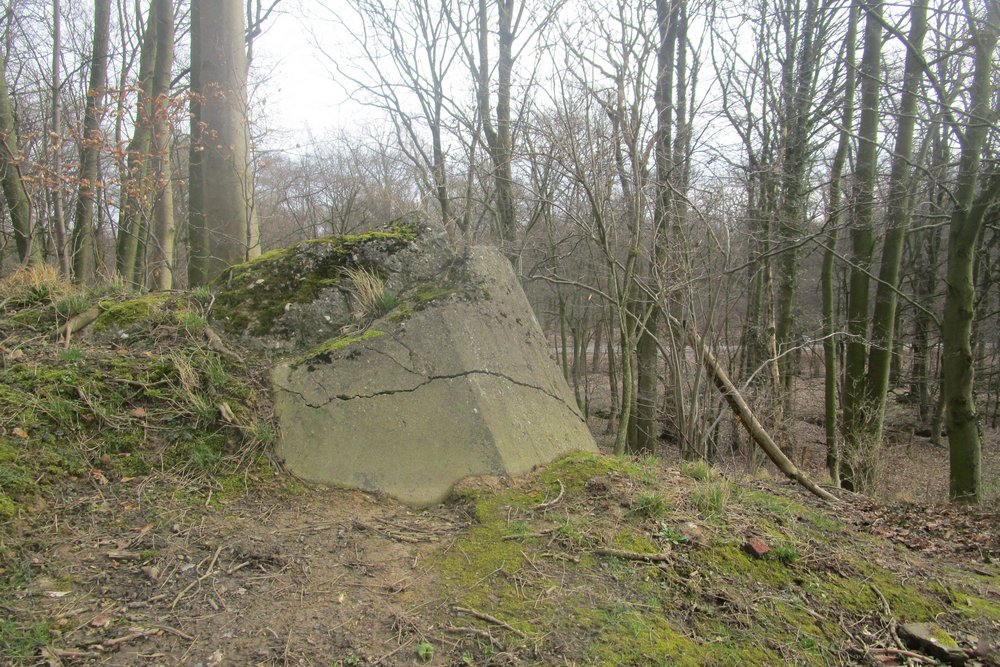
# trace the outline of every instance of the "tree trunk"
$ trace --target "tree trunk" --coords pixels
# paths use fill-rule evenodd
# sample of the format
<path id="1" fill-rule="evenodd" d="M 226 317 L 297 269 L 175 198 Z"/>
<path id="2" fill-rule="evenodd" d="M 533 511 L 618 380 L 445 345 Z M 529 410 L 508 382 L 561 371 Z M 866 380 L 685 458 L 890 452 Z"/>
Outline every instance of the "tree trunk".
<path id="1" fill-rule="evenodd" d="M 510 120 L 510 100 L 513 63 L 513 16 L 515 0 L 496 0 L 498 11 L 498 43 L 496 124 L 491 116 L 490 92 L 489 17 L 487 0 L 478 0 L 478 32 L 479 66 L 477 74 L 477 101 L 479 117 L 493 169 L 495 214 L 498 234 L 505 247 L 508 257 L 513 258 L 512 244 L 516 238 L 516 223 L 513 193 L 513 181 L 511 167 L 512 150 Z"/>
<path id="2" fill-rule="evenodd" d="M 189 282 L 191 286 L 204 284 L 225 269 L 259 255 L 259 233 L 253 207 L 250 145 L 247 121 L 247 59 L 244 43 L 245 28 L 242 2 L 238 0 L 204 0 L 192 6 L 192 154 L 190 180 Z"/>
<path id="3" fill-rule="evenodd" d="M 61 70 L 61 0 L 53 0 L 53 30 L 51 135 L 53 139 L 52 153 L 53 157 L 53 179 L 57 185 L 52 191 L 53 219 L 52 223 L 61 275 L 67 278 L 71 275 L 70 252 L 67 242 L 67 232 L 63 208 L 62 167 L 62 147 Z"/>
<path id="4" fill-rule="evenodd" d="M 137 81 L 138 108 L 136 122 L 126 151 L 127 159 L 127 172 L 122 187 L 116 255 L 116 265 L 119 277 L 128 284 L 134 283 L 140 237 L 143 221 L 148 216 L 150 196 L 149 172 L 151 159 L 150 150 L 154 110 L 151 87 L 156 59 L 157 37 L 156 32 L 158 25 L 154 7 L 150 7 L 142 42 Z"/>
<path id="5" fill-rule="evenodd" d="M 651 241 L 651 259 L 647 266 L 647 279 L 651 285 L 657 276 L 665 242 L 672 222 L 673 188 L 673 127 L 675 119 L 674 95 L 675 56 L 678 46 L 678 20 L 683 0 L 658 0 L 656 4 L 659 41 L 657 49 L 657 83 L 655 93 L 657 124 L 655 139 L 656 193 L 654 216 L 654 229 Z M 652 303 L 647 297 L 635 300 L 634 315 L 643 325 L 639 328 L 636 349 L 636 394 L 633 436 L 630 440 L 629 451 L 634 454 L 649 455 L 655 451 L 657 439 L 657 416 L 658 350 L 656 338 L 659 304 Z"/>
<path id="6" fill-rule="evenodd" d="M 154 168 L 157 175 L 156 188 L 156 198 L 153 208 L 154 233 L 152 237 L 152 275 L 154 288 L 160 290 L 172 289 L 173 280 L 174 237 L 175 233 L 171 157 L 170 82 L 173 59 L 174 22 L 173 17 L 173 0 L 154 0 L 150 11 L 155 14 L 157 25 L 156 31 L 157 47 L 152 89 L 155 115 L 152 145 L 154 156 Z"/>
<path id="7" fill-rule="evenodd" d="M 899 273 L 904 246 L 911 219 L 911 182 L 914 128 L 917 120 L 917 105 L 922 72 L 922 49 L 927 20 L 927 0 L 914 0 L 910 13 L 910 28 L 902 94 L 899 109 L 899 119 L 890 175 L 887 220 L 888 229 L 884 242 L 873 316 L 866 383 L 865 410 L 871 416 L 865 421 L 866 439 L 874 444 L 881 440 L 882 430 L 894 343 Z"/>
<path id="8" fill-rule="evenodd" d="M 786 108 L 783 119 L 785 143 L 781 159 L 782 171 L 780 221 L 780 232 L 783 242 L 791 245 L 781 253 L 778 303 L 779 307 L 776 328 L 778 350 L 781 355 L 779 363 L 784 384 L 782 395 L 784 418 L 790 418 L 793 379 L 796 373 L 795 356 L 788 353 L 794 345 L 795 332 L 793 328 L 795 300 L 798 283 L 798 252 L 795 244 L 801 234 L 806 216 L 806 194 L 805 190 L 809 135 L 816 116 L 811 111 L 814 89 L 816 63 L 814 37 L 818 6 L 817 0 L 807 0 L 805 11 L 801 19 L 800 46 L 796 54 L 791 14 L 796 8 L 789 1 L 785 8 L 787 49 L 782 80 L 783 103 Z"/>
<path id="9" fill-rule="evenodd" d="M 969 91 L 971 97 L 967 123 L 962 134 L 958 179 L 949 228 L 945 306 L 942 324 L 943 352 L 943 389 L 946 408 L 946 426 L 950 444 L 950 497 L 957 502 L 978 503 L 982 500 L 981 477 L 981 434 L 974 398 L 974 369 L 972 345 L 975 293 L 973 266 L 986 211 L 1000 193 L 1000 178 L 994 175 L 985 189 L 976 197 L 980 170 L 981 154 L 989 132 L 993 89 L 993 54 L 997 44 L 1000 21 L 1000 4 L 989 1 L 987 21 L 977 27 L 973 16 L 966 17 L 973 36 L 975 59 L 973 78 Z"/>
<path id="10" fill-rule="evenodd" d="M 837 151 L 831 169 L 828 219 L 821 279 L 823 306 L 823 317 L 825 381 L 824 406 L 825 421 L 826 463 L 833 485 L 839 487 L 841 462 L 838 434 L 838 398 L 837 394 L 838 376 L 836 326 L 836 306 L 834 284 L 835 257 L 842 200 L 841 181 L 850 146 L 854 111 L 857 7 L 852 4 L 849 10 L 847 34 L 845 38 L 845 96 Z"/>
<path id="11" fill-rule="evenodd" d="M 95 0 L 93 48 L 90 67 L 90 77 L 87 95 L 79 173 L 78 177 L 79 189 L 74 219 L 73 240 L 73 268 L 74 280 L 80 283 L 90 283 L 94 280 L 96 247 L 95 242 L 94 219 L 96 197 L 103 188 L 99 182 L 99 159 L 102 142 L 100 125 L 103 113 L 103 103 L 106 90 L 110 17 L 110 0 Z"/>
<path id="12" fill-rule="evenodd" d="M 849 339 L 847 345 L 844 393 L 844 457 L 842 469 L 842 484 L 850 490 L 865 490 L 871 486 L 877 443 L 865 441 L 865 422 L 872 417 L 866 412 L 865 384 L 869 311 L 869 275 L 875 242 L 873 228 L 875 200 L 874 194 L 877 160 L 877 138 L 879 118 L 880 69 L 882 40 L 882 2 L 877 1 L 862 5 L 866 12 L 863 55 L 860 70 L 861 87 L 859 141 L 854 178 L 854 204 L 851 223 L 852 262 L 847 310 Z"/>
<path id="13" fill-rule="evenodd" d="M 5 203 L 11 218 L 19 260 L 26 265 L 40 264 L 42 260 L 41 245 L 33 239 L 30 202 L 24 184 L 21 171 L 21 154 L 13 111 L 8 91 L 5 74 L 0 63 L 0 139 L 0 172 Z"/>

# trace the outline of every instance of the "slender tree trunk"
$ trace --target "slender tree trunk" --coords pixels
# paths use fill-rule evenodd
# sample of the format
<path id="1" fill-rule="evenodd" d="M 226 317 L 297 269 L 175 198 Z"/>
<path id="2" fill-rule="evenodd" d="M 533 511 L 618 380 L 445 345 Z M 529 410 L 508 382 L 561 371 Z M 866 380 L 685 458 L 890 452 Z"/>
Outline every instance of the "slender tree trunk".
<path id="1" fill-rule="evenodd" d="M 67 232 L 63 206 L 62 169 L 62 132 L 61 81 L 61 0 L 53 0 L 53 33 L 51 134 L 52 138 L 53 176 L 56 186 L 52 191 L 53 219 L 52 223 L 61 274 L 68 279 L 71 275 L 70 252 L 67 242 Z"/>
<path id="2" fill-rule="evenodd" d="M 490 99 L 489 14 L 487 0 L 478 0 L 478 36 L 479 66 L 477 74 L 477 102 L 479 117 L 493 169 L 494 191 L 494 204 L 499 236 L 504 245 L 508 257 L 513 258 L 511 245 L 516 238 L 516 221 L 513 194 L 513 181 L 511 168 L 512 146 L 511 139 L 510 110 L 511 79 L 513 67 L 513 20 L 515 0 L 495 0 L 498 10 L 497 106 L 495 125 L 492 117 Z"/>
<path id="3" fill-rule="evenodd" d="M 26 265 L 40 264 L 42 260 L 41 245 L 33 239 L 30 201 L 24 185 L 21 169 L 21 154 L 12 106 L 9 96 L 5 75 L 0 61 L 0 139 L 0 172 L 5 204 L 11 218 L 19 260 Z"/>
<path id="4" fill-rule="evenodd" d="M 614 320 L 610 312 L 606 319 L 607 334 L 606 339 L 606 354 L 608 362 L 608 371 L 610 402 L 610 411 L 607 429 L 607 433 L 611 432 L 620 414 L 618 399 L 619 395 L 618 384 L 618 366 L 615 348 Z"/>
<path id="5" fill-rule="evenodd" d="M 559 357 L 564 377 L 568 382 L 570 378 L 569 370 L 568 353 L 567 319 L 565 299 L 560 289 L 557 286 L 557 301 L 559 324 L 559 332 L 560 348 Z"/>
<path id="6" fill-rule="evenodd" d="M 158 25 L 155 14 L 155 7 L 150 7 L 141 48 L 137 82 L 138 96 L 138 110 L 134 130 L 126 151 L 126 174 L 122 187 L 116 255 L 116 265 L 119 276 L 128 283 L 132 284 L 137 270 L 137 256 L 142 228 L 149 211 L 150 191 L 149 173 L 151 160 L 150 151 L 154 110 L 151 88 L 156 60 L 157 37 L 156 32 Z"/>
<path id="7" fill-rule="evenodd" d="M 854 110 L 857 7 L 852 4 L 849 10 L 847 34 L 845 40 L 845 96 L 837 151 L 831 169 L 828 223 L 821 279 L 822 283 L 825 381 L 824 407 L 825 421 L 826 460 L 827 468 L 834 486 L 840 487 L 840 449 L 838 435 L 838 398 L 837 394 L 838 380 L 836 325 L 836 305 L 834 285 L 835 254 L 841 217 L 842 195 L 842 175 L 850 147 Z"/>
<path id="8" fill-rule="evenodd" d="M 496 203 L 503 241 L 513 243 L 517 236 L 517 226 L 513 190 L 512 162 L 511 103 L 511 83 L 513 67 L 513 19 L 515 0 L 497 0 L 499 11 L 499 30 L 497 76 L 497 141 L 498 155 L 496 167 Z"/>
<path id="9" fill-rule="evenodd" d="M 782 159 L 781 205 L 779 210 L 780 232 L 783 242 L 793 244 L 781 253 L 777 326 L 776 332 L 783 386 L 784 415 L 787 419 L 791 410 L 792 384 L 795 374 L 795 355 L 788 354 L 795 343 L 794 318 L 795 300 L 798 284 L 798 251 L 794 244 L 801 234 L 806 215 L 806 194 L 805 190 L 809 135 L 815 116 L 811 111 L 814 87 L 816 61 L 814 43 L 818 4 L 818 0 L 807 0 L 799 37 L 799 51 L 795 53 L 791 12 L 796 9 L 790 1 L 785 9 L 788 47 L 783 75 L 784 131 L 785 142 Z"/>
<path id="10" fill-rule="evenodd" d="M 192 66 L 190 74 L 190 134 L 188 168 L 188 283 L 191 288 L 207 284 L 209 280 L 210 239 L 206 225 L 205 208 L 205 192 L 203 182 L 204 167 L 203 162 L 204 152 L 200 142 L 195 140 L 202 132 L 201 120 L 203 101 L 203 96 L 197 92 L 202 90 L 201 68 Z M 202 58 L 202 2 L 194 2 L 191 6 L 190 46 L 192 63 L 200 62 Z"/>
<path id="11" fill-rule="evenodd" d="M 154 0 L 150 13 L 155 13 L 157 44 L 152 93 L 154 102 L 154 129 L 152 143 L 156 176 L 156 198 L 153 208 L 153 219 L 155 231 L 152 244 L 152 271 L 154 289 L 167 290 L 173 286 L 173 265 L 175 232 L 171 159 L 170 82 L 173 59 L 174 26 L 173 13 L 173 0 Z"/>
<path id="12" fill-rule="evenodd" d="M 592 373 L 600 373 L 600 367 L 603 342 L 603 336 L 605 328 L 605 322 L 599 311 L 598 315 L 595 319 L 594 334 L 593 332 L 594 347 L 591 358 L 590 367 Z"/>
<path id="13" fill-rule="evenodd" d="M 876 443 L 866 441 L 864 423 L 872 416 L 866 412 L 865 384 L 869 311 L 869 276 L 875 241 L 873 227 L 875 202 L 874 191 L 877 161 L 877 138 L 879 118 L 880 68 L 882 41 L 882 4 L 880 0 L 863 4 L 866 14 L 863 55 L 860 70 L 860 125 L 858 133 L 859 144 L 854 177 L 854 203 L 851 222 L 852 266 L 850 273 L 847 315 L 848 339 L 845 372 L 844 418 L 845 456 L 842 467 L 842 485 L 851 490 L 865 490 L 871 485 Z"/>
<path id="14" fill-rule="evenodd" d="M 917 116 L 917 105 L 922 72 L 922 49 L 927 20 L 927 0 L 914 0 L 910 13 L 910 28 L 902 94 L 899 109 L 899 119 L 890 175 L 887 220 L 888 229 L 884 242 L 873 316 L 866 383 L 865 410 L 870 415 L 865 421 L 866 439 L 874 444 L 880 441 L 882 430 L 894 342 L 899 274 L 905 241 L 911 218 L 911 207 L 913 137 Z"/>
<path id="15" fill-rule="evenodd" d="M 78 177 L 79 189 L 74 219 L 73 240 L 73 268 L 74 280 L 81 283 L 91 283 L 95 276 L 95 207 L 97 195 L 103 190 L 99 181 L 99 159 L 102 142 L 100 127 L 106 90 L 110 17 L 110 0 L 94 0 L 94 35 L 84 123 L 80 168 Z"/>
<path id="16" fill-rule="evenodd" d="M 673 189 L 675 184 L 673 146 L 672 138 L 675 115 L 683 116 L 683 112 L 675 114 L 674 95 L 675 56 L 678 49 L 678 35 L 679 17 L 683 0 L 656 0 L 659 41 L 657 52 L 657 84 L 655 94 L 657 121 L 655 153 L 656 173 L 656 197 L 654 215 L 654 230 L 651 241 L 651 258 L 647 266 L 647 281 L 652 285 L 658 273 L 669 228 L 672 223 Z M 647 455 L 655 451 L 657 439 L 657 415 L 658 351 L 656 332 L 660 304 L 652 303 L 647 296 L 637 300 L 634 307 L 635 315 L 644 325 L 639 329 L 636 350 L 636 373 L 637 377 L 634 436 L 630 441 L 629 449 L 631 453 Z"/>

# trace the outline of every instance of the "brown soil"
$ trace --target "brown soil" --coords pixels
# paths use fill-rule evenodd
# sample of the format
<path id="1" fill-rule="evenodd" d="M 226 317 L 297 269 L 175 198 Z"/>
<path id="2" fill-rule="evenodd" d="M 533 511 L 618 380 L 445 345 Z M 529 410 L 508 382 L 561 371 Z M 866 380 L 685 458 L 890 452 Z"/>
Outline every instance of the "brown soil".
<path id="1" fill-rule="evenodd" d="M 311 665 L 352 664 L 352 655 L 362 664 L 411 664 L 412 644 L 429 630 L 420 623 L 419 609 L 448 603 L 427 596 L 435 587 L 422 558 L 454 536 L 464 523 L 454 508 L 415 512 L 390 501 L 355 492 L 309 491 L 293 497 L 283 494 L 247 498 L 217 510 L 142 503 L 141 484 L 121 484 L 106 488 L 53 515 L 53 522 L 26 530 L 20 535 L 35 579 L 17 595 L 16 612 L 40 619 L 55 619 L 57 641 L 46 650 L 51 664 L 157 665 Z M 394 658 L 409 645 L 406 659 Z"/>

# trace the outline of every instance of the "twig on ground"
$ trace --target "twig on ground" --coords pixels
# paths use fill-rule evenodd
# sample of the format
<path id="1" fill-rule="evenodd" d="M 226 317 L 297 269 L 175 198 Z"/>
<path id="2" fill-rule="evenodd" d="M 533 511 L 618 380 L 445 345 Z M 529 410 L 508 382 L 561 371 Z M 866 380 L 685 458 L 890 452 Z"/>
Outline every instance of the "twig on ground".
<path id="1" fill-rule="evenodd" d="M 226 347 L 222 340 L 214 330 L 209 325 L 205 325 L 204 330 L 204 334 L 208 344 L 209 348 L 217 352 L 224 357 L 233 358 L 237 356 Z"/>
<path id="2" fill-rule="evenodd" d="M 370 664 L 374 665 L 372 666 L 381 664 L 381 663 L 394 655 L 411 644 L 412 644 L 413 640 L 413 636 L 404 642 L 388 653 L 378 658 Z"/>
<path id="3" fill-rule="evenodd" d="M 441 628 L 446 632 L 454 634 L 465 634 L 477 636 L 489 642 L 494 647 L 500 650 L 504 650 L 502 644 L 487 631 L 476 628 L 460 626 L 449 626 Z"/>
<path id="4" fill-rule="evenodd" d="M 608 548 L 596 548 L 593 553 L 603 556 L 608 556 L 628 560 L 650 562 L 669 562 L 671 557 L 667 554 L 659 553 L 640 553 Z"/>
<path id="5" fill-rule="evenodd" d="M 556 479 L 559 486 L 559 494 L 552 500 L 544 502 L 533 508 L 535 510 L 546 509 L 554 506 L 562 500 L 566 489 L 560 479 Z"/>
<path id="6" fill-rule="evenodd" d="M 185 595 L 194 587 L 213 574 L 215 565 L 223 547 L 221 544 L 215 551 L 207 569 L 205 573 L 185 587 L 174 599 L 170 606 L 170 610 L 173 611 L 176 606 Z"/>
<path id="7" fill-rule="evenodd" d="M 75 650 L 47 647 L 42 650 L 42 657 L 48 657 L 44 654 L 48 654 L 56 658 L 69 660 L 87 658 L 96 658 L 101 657 L 100 653 L 92 651 Z"/>
<path id="8" fill-rule="evenodd" d="M 148 629 L 142 628 L 133 628 L 129 634 L 101 642 L 99 645 L 105 647 L 112 647 L 138 639 L 151 636 L 155 636 L 163 633 L 163 629 L 157 628 Z"/>
<path id="9" fill-rule="evenodd" d="M 868 649 L 870 653 L 875 653 L 898 656 L 912 659 L 927 664 L 937 664 L 938 661 L 922 654 L 912 651 L 901 649 L 887 647 L 885 648 L 872 648 Z"/>
<path id="10" fill-rule="evenodd" d="M 189 641 L 193 641 L 195 637 L 178 629 L 170 626 L 162 625 L 156 625 L 155 628 L 162 631 L 176 636 Z"/>
<path id="11" fill-rule="evenodd" d="M 546 530 L 546 531 L 505 535 L 500 538 L 503 540 L 525 539 L 532 538 L 537 538 L 546 537 L 552 534 L 555 530 Z"/>
<path id="12" fill-rule="evenodd" d="M 455 605 L 451 606 L 452 612 L 468 615 L 476 618 L 488 623 L 499 626 L 512 632 L 523 639 L 527 638 L 526 634 L 505 622 L 497 618 L 485 613 Z"/>

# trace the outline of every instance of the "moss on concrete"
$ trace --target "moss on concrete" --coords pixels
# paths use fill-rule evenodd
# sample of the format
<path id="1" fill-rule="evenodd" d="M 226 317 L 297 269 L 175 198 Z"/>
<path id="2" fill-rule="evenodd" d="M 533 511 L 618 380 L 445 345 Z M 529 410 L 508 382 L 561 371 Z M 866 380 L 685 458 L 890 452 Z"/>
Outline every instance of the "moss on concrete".
<path id="1" fill-rule="evenodd" d="M 333 354 L 361 341 L 370 340 L 385 335 L 384 331 L 376 329 L 369 329 L 359 333 L 341 336 L 333 338 L 312 349 L 292 362 L 293 367 L 312 361 L 328 361 Z"/>
<path id="2" fill-rule="evenodd" d="M 358 266 L 358 252 L 365 247 L 390 255 L 407 248 L 416 236 L 414 224 L 400 222 L 392 225 L 388 229 L 358 234 L 331 236 L 304 242 L 288 248 L 268 252 L 256 259 L 230 268 L 215 281 L 214 288 L 219 292 L 214 307 L 214 316 L 229 333 L 259 336 L 269 335 L 289 304 L 313 302 L 324 291 L 339 285 L 346 269 Z M 380 267 L 364 267 L 382 272 Z"/>

